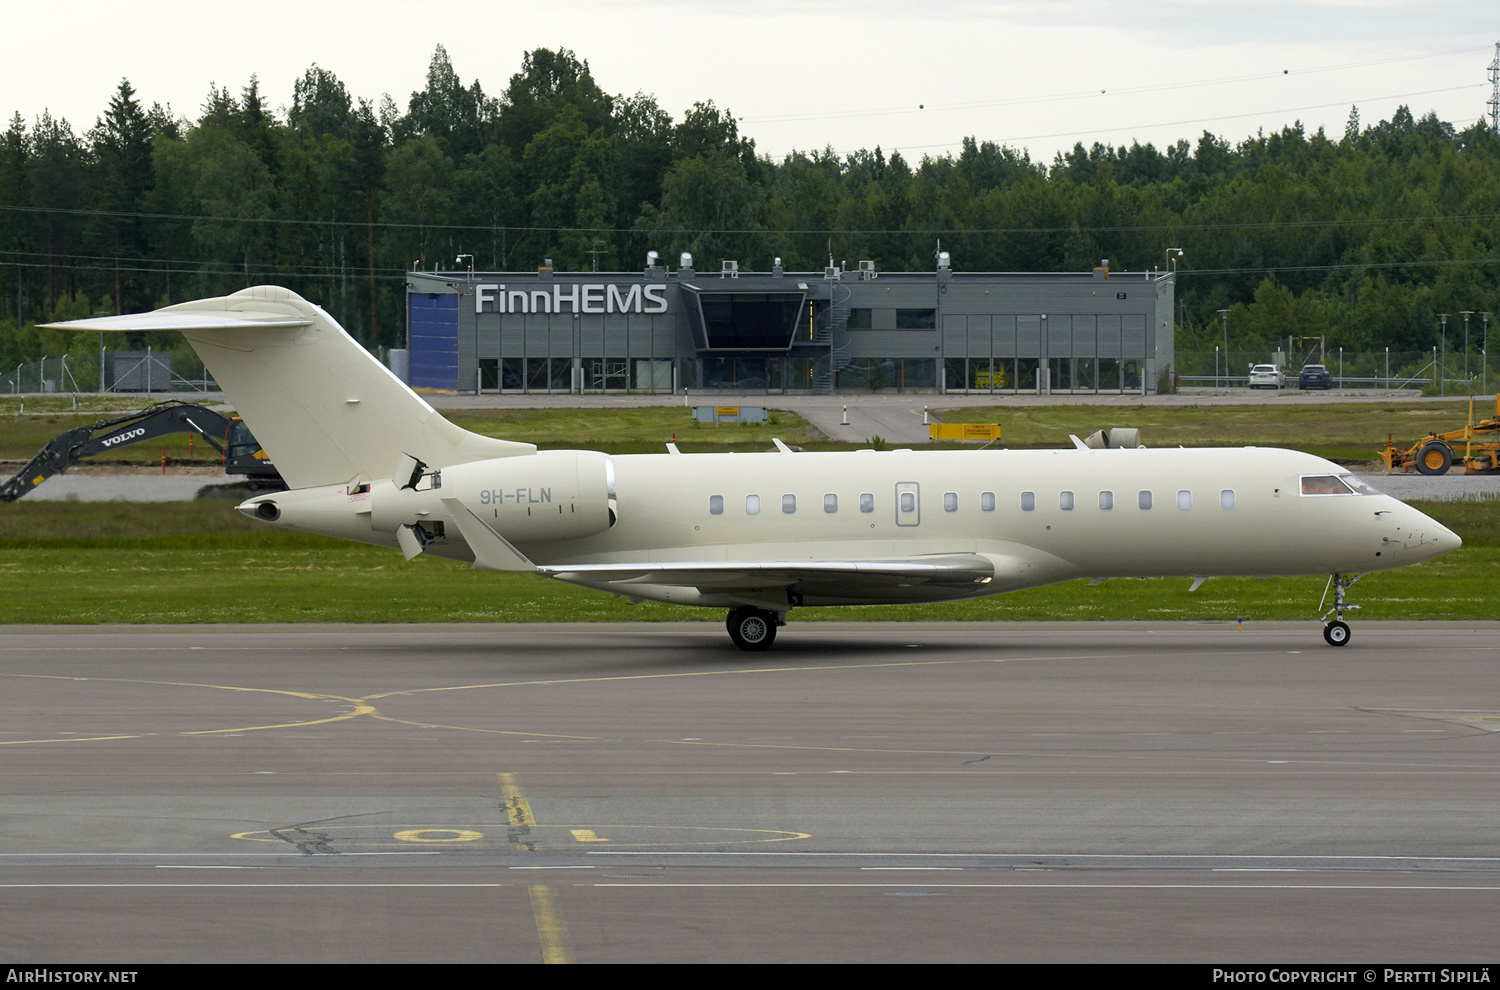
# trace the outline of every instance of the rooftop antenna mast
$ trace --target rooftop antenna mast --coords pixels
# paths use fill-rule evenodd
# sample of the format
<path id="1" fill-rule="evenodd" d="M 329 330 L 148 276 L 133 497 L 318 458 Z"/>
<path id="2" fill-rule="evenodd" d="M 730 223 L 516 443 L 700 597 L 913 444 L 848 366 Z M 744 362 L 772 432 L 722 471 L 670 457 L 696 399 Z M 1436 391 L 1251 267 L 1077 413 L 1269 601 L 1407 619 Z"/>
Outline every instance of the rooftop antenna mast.
<path id="1" fill-rule="evenodd" d="M 1492 133 L 1500 136 L 1500 42 L 1496 42 L 1496 56 L 1489 65 L 1487 77 L 1492 85 L 1492 95 L 1487 105 L 1490 112 Z"/>

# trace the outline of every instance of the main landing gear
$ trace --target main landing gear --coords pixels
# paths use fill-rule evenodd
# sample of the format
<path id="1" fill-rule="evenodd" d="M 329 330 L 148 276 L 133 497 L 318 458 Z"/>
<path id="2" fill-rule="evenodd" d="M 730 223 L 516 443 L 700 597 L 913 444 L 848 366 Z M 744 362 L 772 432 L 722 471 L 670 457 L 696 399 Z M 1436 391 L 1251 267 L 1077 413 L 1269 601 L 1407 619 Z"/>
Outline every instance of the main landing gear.
<path id="1" fill-rule="evenodd" d="M 1322 617 L 1325 623 L 1324 638 L 1328 645 L 1338 647 L 1346 645 L 1351 637 L 1350 627 L 1343 620 L 1345 610 L 1358 610 L 1360 606 L 1346 603 L 1345 598 L 1346 591 L 1364 575 L 1358 574 L 1351 577 L 1336 573 L 1331 575 L 1320 604 L 1320 608 L 1327 599 L 1330 587 L 1334 593 L 1334 604 Z M 1328 621 L 1329 616 L 1335 616 L 1334 621 Z"/>
<path id="2" fill-rule="evenodd" d="M 725 625 L 733 642 L 741 650 L 755 652 L 769 650 L 775 639 L 777 627 L 784 624 L 783 614 L 751 607 L 740 607 L 729 611 Z"/>

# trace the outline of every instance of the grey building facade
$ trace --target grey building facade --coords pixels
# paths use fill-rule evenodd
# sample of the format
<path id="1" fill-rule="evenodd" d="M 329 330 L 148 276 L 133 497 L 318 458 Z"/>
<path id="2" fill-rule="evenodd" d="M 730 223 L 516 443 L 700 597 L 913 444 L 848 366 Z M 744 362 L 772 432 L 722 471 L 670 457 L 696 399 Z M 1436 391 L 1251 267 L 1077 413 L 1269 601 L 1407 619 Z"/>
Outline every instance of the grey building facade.
<path id="1" fill-rule="evenodd" d="M 652 255 L 643 273 L 562 273 L 547 268 L 525 273 L 410 272 L 407 277 L 410 382 L 414 387 L 471 392 L 810 392 L 882 390 L 1000 393 L 1152 392 L 1172 363 L 1174 275 L 1155 272 L 1005 273 L 960 273 L 945 265 L 927 273 L 880 273 L 867 261 L 852 270 L 794 273 L 775 265 L 769 272 L 740 272 L 733 261 L 712 272 L 695 272 L 687 255 L 670 271 Z"/>

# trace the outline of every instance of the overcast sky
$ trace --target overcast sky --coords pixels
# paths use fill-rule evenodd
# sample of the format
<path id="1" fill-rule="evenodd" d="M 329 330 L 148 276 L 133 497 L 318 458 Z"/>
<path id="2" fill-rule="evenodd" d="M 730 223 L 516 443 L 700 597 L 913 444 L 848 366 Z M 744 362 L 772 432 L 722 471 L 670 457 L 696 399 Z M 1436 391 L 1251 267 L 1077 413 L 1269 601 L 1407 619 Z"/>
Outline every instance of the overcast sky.
<path id="1" fill-rule="evenodd" d="M 1381 0 L 1224 4 L 1175 0 L 1129 5 L 1076 2 L 1011 3 L 755 0 L 634 3 L 557 0 L 550 3 L 222 0 L 216 3 L 73 0 L 65 4 L 9 4 L 3 20 L 10 42 L 0 65 L 0 112 L 32 122 L 45 109 L 87 132 L 123 76 L 145 104 L 168 103 L 177 115 L 196 118 L 211 82 L 239 91 L 255 73 L 273 107 L 289 104 L 293 82 L 314 62 L 342 78 L 352 95 L 377 100 L 388 92 L 404 111 L 438 43 L 446 46 L 458 75 L 498 96 L 528 49 L 567 47 L 589 63 L 596 81 L 611 94 L 652 93 L 675 120 L 698 99 L 731 108 L 760 150 L 777 158 L 794 149 L 898 148 L 911 159 L 956 151 L 965 134 L 1024 148 L 1043 162 L 1077 142 L 1168 144 L 1209 130 L 1232 141 L 1294 122 L 1340 136 L 1352 104 L 1366 125 L 1388 117 L 1403 103 L 1463 127 L 1486 115 L 1492 88 L 1485 76 L 1500 37 L 1500 11 L 1491 0 L 1452 0 L 1442 5 Z"/>

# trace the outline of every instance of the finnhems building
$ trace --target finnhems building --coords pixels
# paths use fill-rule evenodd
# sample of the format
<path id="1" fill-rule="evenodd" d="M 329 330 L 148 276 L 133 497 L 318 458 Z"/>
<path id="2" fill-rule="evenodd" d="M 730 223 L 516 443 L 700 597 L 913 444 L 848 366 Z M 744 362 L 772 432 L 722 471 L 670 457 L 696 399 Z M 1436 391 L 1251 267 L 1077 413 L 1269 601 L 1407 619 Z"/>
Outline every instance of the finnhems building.
<path id="1" fill-rule="evenodd" d="M 868 262 L 816 272 L 786 272 L 778 259 L 768 272 L 741 271 L 733 260 L 710 272 L 697 272 L 687 253 L 672 271 L 652 251 L 642 273 L 558 272 L 549 266 L 527 273 L 410 272 L 407 277 L 409 380 L 412 387 L 467 392 L 779 393 L 888 390 L 997 393 L 1151 393 L 1172 364 L 1174 276 L 1165 272 L 1111 272 L 1106 263 L 1088 273 L 970 273 L 953 271 L 945 251 L 932 273 L 883 273 Z"/>

